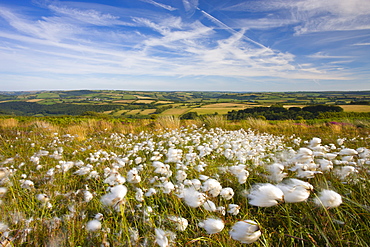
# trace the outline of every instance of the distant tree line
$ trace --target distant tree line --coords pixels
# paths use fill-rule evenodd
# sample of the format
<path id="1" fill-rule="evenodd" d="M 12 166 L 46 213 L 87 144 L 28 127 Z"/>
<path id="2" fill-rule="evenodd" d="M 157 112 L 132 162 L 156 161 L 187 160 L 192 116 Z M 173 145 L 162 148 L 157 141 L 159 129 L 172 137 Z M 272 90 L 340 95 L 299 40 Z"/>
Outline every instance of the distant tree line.
<path id="1" fill-rule="evenodd" d="M 362 101 L 351 101 L 350 104 L 355 105 L 370 105 L 370 101 L 366 101 L 364 100 Z"/>
<path id="2" fill-rule="evenodd" d="M 6 102 L 0 103 L 0 114 L 7 115 L 29 116 L 38 115 L 50 116 L 55 115 L 94 115 L 94 112 L 98 113 L 107 111 L 118 110 L 156 109 L 155 114 L 159 114 L 168 109 L 172 108 L 172 106 L 157 103 L 153 102 L 149 104 L 145 103 L 133 103 L 125 105 L 111 104 L 88 104 L 66 103 L 57 103 L 48 105 L 44 104 L 40 104 L 35 102 L 14 101 L 10 102 Z"/>
<path id="3" fill-rule="evenodd" d="M 269 107 L 256 107 L 243 109 L 238 111 L 234 110 L 227 113 L 227 118 L 230 120 L 240 120 L 250 118 L 260 118 L 270 120 L 286 120 L 290 119 L 294 120 L 307 119 L 313 119 L 318 118 L 321 113 L 332 112 L 343 112 L 343 108 L 339 106 L 333 105 L 316 105 L 306 106 L 302 108 L 298 107 L 291 107 L 287 109 L 282 106 L 278 105 L 274 105 Z"/>
<path id="4" fill-rule="evenodd" d="M 86 112 L 101 112 L 113 110 L 122 106 L 120 105 L 113 105 L 109 104 L 105 105 L 69 104 L 60 103 L 48 105 L 39 104 L 34 102 L 5 102 L 0 104 L 1 113 L 11 115 L 30 116 L 40 114 L 47 116 L 48 115 L 81 115 Z"/>

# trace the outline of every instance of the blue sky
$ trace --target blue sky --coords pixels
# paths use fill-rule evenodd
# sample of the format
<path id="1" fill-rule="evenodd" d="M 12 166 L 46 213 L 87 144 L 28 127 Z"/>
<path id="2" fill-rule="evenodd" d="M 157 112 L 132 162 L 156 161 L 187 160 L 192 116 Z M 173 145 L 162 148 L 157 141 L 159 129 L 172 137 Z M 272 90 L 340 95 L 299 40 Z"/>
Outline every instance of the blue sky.
<path id="1" fill-rule="evenodd" d="M 40 0 L 1 0 L 0 8 L 0 90 L 63 90 L 86 89 L 149 90 L 173 91 L 178 90 L 236 91 L 283 91 L 370 90 L 370 0 L 175 0 L 120 0 L 100 1 L 86 0 L 82 1 Z"/>

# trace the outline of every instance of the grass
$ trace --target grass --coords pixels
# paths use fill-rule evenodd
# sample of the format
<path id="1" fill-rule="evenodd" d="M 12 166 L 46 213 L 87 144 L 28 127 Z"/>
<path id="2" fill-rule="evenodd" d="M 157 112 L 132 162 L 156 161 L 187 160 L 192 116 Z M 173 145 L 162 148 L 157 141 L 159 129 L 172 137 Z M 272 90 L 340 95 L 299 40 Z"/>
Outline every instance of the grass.
<path id="1" fill-rule="evenodd" d="M 203 107 L 199 108 L 195 108 L 190 111 L 196 112 L 200 115 L 215 114 L 221 114 L 219 115 L 227 114 L 229 111 L 234 110 L 240 110 L 245 108 L 210 108 Z"/>
<path id="2" fill-rule="evenodd" d="M 345 112 L 370 112 L 370 105 L 341 105 L 339 106 L 343 108 Z"/>
<path id="3" fill-rule="evenodd" d="M 183 114 L 189 111 L 189 108 L 170 108 L 172 109 L 165 110 L 165 111 L 160 114 L 162 115 L 173 115 L 178 116 Z"/>
<path id="4" fill-rule="evenodd" d="M 7 225 L 7 229 L 0 230 L 1 245 L 18 246 L 102 246 L 156 246 L 154 228 L 162 228 L 177 235 L 172 246 L 241 246 L 238 241 L 231 239 L 228 232 L 235 222 L 243 220 L 254 220 L 259 224 L 262 235 L 252 246 L 368 246 L 370 241 L 370 200 L 368 193 L 370 186 L 370 154 L 353 156 L 358 172 L 350 175 L 343 182 L 331 171 L 326 171 L 311 178 L 303 179 L 313 185 L 314 189 L 307 201 L 296 203 L 281 203 L 269 208 L 251 206 L 245 196 L 255 183 L 270 182 L 267 178 L 268 173 L 265 166 L 275 162 L 284 162 L 289 177 L 296 177 L 296 173 L 290 170 L 289 151 L 309 146 L 307 142 L 314 137 L 321 137 L 323 146 L 332 143 L 338 148 L 324 152 L 338 152 L 342 148 L 336 143 L 338 138 L 345 138 L 344 147 L 369 149 L 369 128 L 353 124 L 337 125 L 322 123 L 298 123 L 291 121 L 269 121 L 250 119 L 238 122 L 229 122 L 219 114 L 199 120 L 181 121 L 175 116 L 164 116 L 154 120 L 144 120 L 128 122 L 111 121 L 104 119 L 75 119 L 61 125 L 63 119 L 41 118 L 0 118 L 0 168 L 10 168 L 6 176 L 0 174 L 0 184 L 8 190 L 0 199 L 0 222 Z M 219 207 L 232 203 L 240 205 L 240 213 L 236 215 L 205 211 L 204 207 L 191 208 L 178 195 L 178 191 L 164 193 L 163 182 L 170 181 L 179 187 L 181 183 L 175 178 L 178 170 L 185 170 L 189 180 L 204 175 L 217 179 L 224 187 L 231 187 L 236 195 L 229 201 L 219 197 L 208 197 Z M 100 198 L 108 193 L 109 184 L 104 180 L 115 171 L 127 179 L 127 173 L 134 168 L 139 169 L 140 183 L 125 182 L 128 191 L 121 206 L 116 209 L 102 204 Z M 333 189 L 342 196 L 343 203 L 338 208 L 325 208 L 315 205 L 314 200 L 322 189 Z M 209 234 L 197 224 L 208 217 L 220 217 L 226 225 L 220 233 Z M 250 175 L 245 183 L 240 184 L 227 168 L 244 162 Z M 103 214 L 102 229 L 95 232 L 88 232 L 86 225 L 98 212 Z M 176 230 L 175 223 L 168 220 L 169 214 L 186 218 L 189 224 L 185 231 Z M 173 175 L 156 173 L 153 164 L 153 156 L 168 166 Z M 144 196 L 144 201 L 138 201 L 136 192 L 139 187 L 145 192 L 152 188 L 158 192 L 151 196 Z M 79 175 L 75 172 L 89 164 L 99 177 L 92 178 L 90 173 Z M 35 198 L 40 192 L 49 195 L 51 208 L 45 206 Z M 91 201 L 84 201 L 84 193 L 87 188 L 94 195 Z M 34 187 L 29 189 L 24 186 L 24 179 L 34 182 Z M 203 147 L 211 147 L 210 154 L 199 155 Z M 182 150 L 177 156 L 169 156 L 173 149 Z M 224 154 L 228 147 L 234 155 L 227 158 Z M 70 169 L 64 168 L 69 161 L 72 165 Z M 368 126 L 368 122 L 363 121 L 362 126 Z M 322 159 L 318 154 L 314 161 Z M 335 160 L 342 161 L 339 155 Z"/>

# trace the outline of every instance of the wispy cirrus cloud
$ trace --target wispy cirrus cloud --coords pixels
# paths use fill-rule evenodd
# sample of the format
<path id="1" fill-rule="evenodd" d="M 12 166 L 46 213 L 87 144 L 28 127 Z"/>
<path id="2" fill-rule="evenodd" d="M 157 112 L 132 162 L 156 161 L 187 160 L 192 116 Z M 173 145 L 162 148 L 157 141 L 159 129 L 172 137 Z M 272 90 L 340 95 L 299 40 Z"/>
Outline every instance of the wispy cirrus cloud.
<path id="1" fill-rule="evenodd" d="M 321 58 L 328 59 L 334 59 L 332 58 L 336 59 L 341 58 L 339 59 L 346 58 L 353 58 L 353 56 L 346 56 L 330 55 L 329 54 L 322 52 L 317 52 L 317 53 L 306 56 L 312 58 L 316 58 L 323 59 Z"/>
<path id="2" fill-rule="evenodd" d="M 140 1 L 148 3 L 153 5 L 157 7 L 158 7 L 171 11 L 177 10 L 177 8 L 172 7 L 172 6 L 160 3 L 153 0 L 140 0 Z"/>
<path id="3" fill-rule="evenodd" d="M 309 16 L 321 15 L 324 5 L 314 0 L 290 2 L 290 6 L 284 1 L 261 1 L 262 5 L 247 5 L 242 2 L 238 5 L 220 8 L 216 6 L 208 9 L 197 0 L 183 0 L 172 6 L 166 1 L 141 0 L 141 6 L 134 2 L 135 8 L 128 9 L 99 4 L 91 4 L 53 1 L 42 5 L 45 15 L 32 16 L 14 7 L 0 7 L 0 17 L 6 25 L 0 28 L 0 73 L 27 73 L 31 74 L 44 73 L 68 77 L 75 75 L 82 76 L 105 75 L 115 81 L 117 76 L 148 76 L 174 78 L 195 77 L 208 78 L 221 77 L 239 81 L 259 78 L 274 77 L 284 80 L 347 80 L 353 76 L 344 69 L 339 71 L 344 65 L 340 61 L 356 59 L 348 54 L 337 54 L 323 49 L 319 51 L 314 50 L 309 54 L 302 56 L 291 51 L 269 46 L 259 37 L 249 30 L 266 30 L 286 27 L 295 28 L 297 35 L 308 34 L 320 29 L 309 23 Z M 224 20 L 218 12 L 223 8 L 235 12 L 246 9 L 255 13 L 268 10 L 275 10 L 269 15 L 260 14 L 250 18 L 232 15 Z M 140 11 L 143 6 L 153 6 L 153 9 Z M 301 58 L 310 58 L 310 63 L 300 62 Z M 367 42 L 352 42 L 356 47 Z M 336 16 L 345 16 L 338 9 Z M 278 15 L 284 12 L 288 14 L 283 18 Z M 182 11 L 186 13 L 185 17 L 178 13 Z M 329 63 L 314 61 L 322 61 L 330 59 Z M 354 14 L 350 10 L 347 15 Z M 152 11 L 159 8 L 160 12 Z M 308 29 L 303 32 L 303 26 Z"/>
<path id="4" fill-rule="evenodd" d="M 270 13 L 263 18 L 255 18 L 255 21 L 259 20 L 265 23 L 262 27 L 272 27 L 279 26 L 284 24 L 289 25 L 295 25 L 294 29 L 297 35 L 314 32 L 337 31 L 360 30 L 370 29 L 370 3 L 366 0 L 329 0 L 325 1 L 317 0 L 280 0 L 276 1 L 266 0 L 256 2 L 245 2 L 223 8 L 227 11 L 245 11 L 265 13 L 268 12 Z M 251 25 L 257 29 L 262 26 L 254 23 Z M 248 18 L 245 22 L 252 22 Z M 276 25 L 273 23 L 279 23 Z"/>
<path id="5" fill-rule="evenodd" d="M 360 43 L 352 44 L 355 46 L 366 46 L 370 45 L 370 42 L 366 42 L 368 43 Z"/>
<path id="6" fill-rule="evenodd" d="M 124 22 L 119 20 L 121 18 L 118 16 L 116 16 L 109 13 L 103 13 L 97 10 L 93 9 L 79 9 L 62 5 L 59 6 L 51 4 L 47 7 L 59 16 L 62 16 L 71 18 L 71 22 L 75 22 L 78 21 L 82 23 L 90 24 L 100 26 L 106 26 L 121 25 L 132 26 L 133 23 Z"/>

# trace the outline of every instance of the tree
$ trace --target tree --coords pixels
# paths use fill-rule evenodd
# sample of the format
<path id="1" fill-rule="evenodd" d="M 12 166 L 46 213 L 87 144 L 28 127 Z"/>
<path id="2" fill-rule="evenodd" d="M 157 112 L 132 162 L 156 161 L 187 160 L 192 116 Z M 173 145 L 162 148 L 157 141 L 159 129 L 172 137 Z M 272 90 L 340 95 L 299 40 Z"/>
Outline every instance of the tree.
<path id="1" fill-rule="evenodd" d="M 180 119 L 196 119 L 198 116 L 197 112 L 188 112 L 180 116 Z"/>

